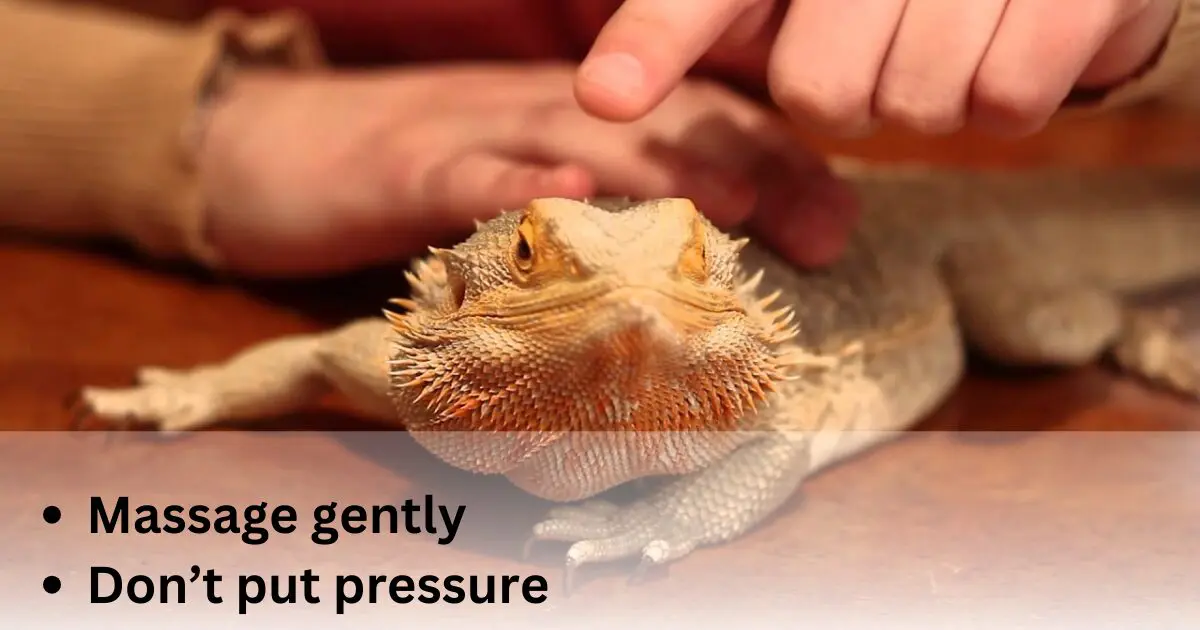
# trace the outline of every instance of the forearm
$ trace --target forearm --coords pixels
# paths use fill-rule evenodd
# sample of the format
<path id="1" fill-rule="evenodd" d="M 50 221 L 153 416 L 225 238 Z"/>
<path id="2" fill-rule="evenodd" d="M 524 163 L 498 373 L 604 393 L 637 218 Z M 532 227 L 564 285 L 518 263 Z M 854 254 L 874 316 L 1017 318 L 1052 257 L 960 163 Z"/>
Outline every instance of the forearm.
<path id="1" fill-rule="evenodd" d="M 131 241 L 149 254 L 168 257 L 187 257 L 210 262 L 215 258 L 204 239 L 203 218 L 204 201 L 192 160 L 188 130 L 198 111 L 198 102 L 230 53 L 293 67 L 315 67 L 323 61 L 315 37 L 304 22 L 291 14 L 251 20 L 234 13 L 218 12 L 195 24 L 179 24 L 93 8 L 0 0 L 0 58 L 13 60 L 0 65 L 0 226 L 61 234 L 115 236 Z"/>

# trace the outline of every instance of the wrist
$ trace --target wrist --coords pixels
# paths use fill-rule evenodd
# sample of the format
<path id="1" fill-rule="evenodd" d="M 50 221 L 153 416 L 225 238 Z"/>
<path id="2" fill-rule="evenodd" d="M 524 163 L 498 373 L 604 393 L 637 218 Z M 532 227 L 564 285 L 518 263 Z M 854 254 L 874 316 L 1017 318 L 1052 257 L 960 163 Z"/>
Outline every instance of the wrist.
<path id="1" fill-rule="evenodd" d="M 226 38 L 219 55 L 202 81 L 196 94 L 194 108 L 184 124 L 183 132 L 185 143 L 195 162 L 199 162 L 207 142 L 213 119 L 251 85 L 263 78 L 303 73 L 299 70 L 282 67 L 278 60 L 251 53 L 232 38 Z"/>

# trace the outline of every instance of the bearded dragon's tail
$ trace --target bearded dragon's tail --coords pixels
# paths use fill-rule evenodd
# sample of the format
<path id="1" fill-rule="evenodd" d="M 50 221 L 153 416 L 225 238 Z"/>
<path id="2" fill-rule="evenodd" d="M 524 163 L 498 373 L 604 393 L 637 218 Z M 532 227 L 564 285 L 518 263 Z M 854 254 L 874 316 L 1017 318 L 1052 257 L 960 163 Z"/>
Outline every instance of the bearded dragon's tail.
<path id="1" fill-rule="evenodd" d="M 854 160 L 836 159 L 833 169 L 856 184 L 868 213 L 877 214 L 880 223 L 907 231 L 947 233 L 958 239 L 1011 243 L 1034 264 L 1073 274 L 1116 290 L 1133 290 L 1200 277 L 1200 168 L 1148 167 L 968 171 L 916 165 L 872 165 Z"/>

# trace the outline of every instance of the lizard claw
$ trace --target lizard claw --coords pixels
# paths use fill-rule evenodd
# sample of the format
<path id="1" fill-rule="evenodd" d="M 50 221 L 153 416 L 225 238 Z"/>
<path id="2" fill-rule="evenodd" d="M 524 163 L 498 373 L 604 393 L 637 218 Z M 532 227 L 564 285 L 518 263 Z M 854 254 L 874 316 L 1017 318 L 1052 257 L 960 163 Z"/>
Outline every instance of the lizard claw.
<path id="1" fill-rule="evenodd" d="M 76 389 L 65 396 L 63 404 L 69 416 L 68 431 L 83 431 L 87 420 L 99 418 L 85 394 L 86 389 Z M 102 441 L 102 446 L 107 446 L 112 442 L 114 432 L 118 432 L 131 430 L 133 425 L 133 419 L 123 415 L 113 418 L 100 418 L 110 424 L 110 430 L 105 431 Z"/>
<path id="2" fill-rule="evenodd" d="M 533 549 L 539 540 L 534 536 L 529 536 L 524 543 L 522 549 L 521 558 L 523 562 L 527 562 L 531 558 Z"/>
<path id="3" fill-rule="evenodd" d="M 641 559 L 630 576 L 629 581 L 632 584 L 644 581 L 652 569 L 661 565 L 669 555 L 669 545 L 664 541 L 659 540 L 652 542 L 643 549 Z"/>
<path id="4" fill-rule="evenodd" d="M 85 422 L 90 415 L 90 409 L 84 404 L 81 390 L 76 389 L 67 394 L 63 399 L 62 406 L 67 412 L 69 416 L 68 430 L 73 431 L 81 430 Z"/>
<path id="5" fill-rule="evenodd" d="M 569 557 L 564 566 L 563 577 L 563 583 L 562 588 L 564 596 L 569 597 L 573 591 L 576 571 L 578 566 L 578 562 L 573 562 Z"/>

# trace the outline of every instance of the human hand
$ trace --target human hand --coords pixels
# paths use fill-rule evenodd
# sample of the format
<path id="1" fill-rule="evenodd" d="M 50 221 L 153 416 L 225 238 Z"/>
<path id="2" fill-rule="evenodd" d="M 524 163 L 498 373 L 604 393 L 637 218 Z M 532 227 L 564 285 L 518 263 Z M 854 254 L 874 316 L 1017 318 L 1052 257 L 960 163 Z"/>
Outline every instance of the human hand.
<path id="1" fill-rule="evenodd" d="M 576 95 L 584 110 L 608 120 L 629 120 L 643 115 L 666 96 L 689 68 L 713 46 L 743 44 L 778 27 L 768 60 L 768 84 L 775 101 L 791 116 L 840 134 L 857 135 L 868 131 L 881 119 L 927 133 L 948 133 L 968 124 L 1015 135 L 1042 128 L 1074 87 L 1108 87 L 1132 75 L 1150 61 L 1172 25 L 1181 0 L 874 0 L 865 3 L 840 0 L 795 0 L 777 5 L 776 0 L 626 0 L 604 27 L 576 77 Z"/>
<path id="2" fill-rule="evenodd" d="M 573 66 L 431 66 L 402 71 L 306 76 L 250 73 L 240 76 L 212 111 L 199 154 L 200 180 L 208 200 L 207 235 L 232 271 L 273 277 L 326 274 L 410 256 L 468 231 L 474 221 L 523 205 L 534 196 L 688 196 L 716 223 L 727 228 L 748 219 L 779 251 L 800 263 L 821 264 L 839 253 L 856 210 L 847 190 L 829 174 L 822 162 L 798 144 L 786 123 L 750 101 L 709 83 L 686 82 L 651 114 L 630 125 L 605 122 L 584 113 L 572 99 Z"/>

